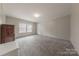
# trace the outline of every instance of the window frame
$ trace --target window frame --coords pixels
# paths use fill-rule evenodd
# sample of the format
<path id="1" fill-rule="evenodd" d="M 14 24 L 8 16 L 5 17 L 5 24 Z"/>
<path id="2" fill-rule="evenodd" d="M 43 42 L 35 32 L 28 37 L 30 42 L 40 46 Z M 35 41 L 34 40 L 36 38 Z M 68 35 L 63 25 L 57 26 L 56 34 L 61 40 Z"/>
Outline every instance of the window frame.
<path id="1" fill-rule="evenodd" d="M 33 31 L 33 25 L 29 23 L 27 23 L 27 31 L 28 32 L 34 32 Z M 28 26 L 32 26 L 30 27 L 32 28 L 28 27 Z M 28 29 L 28 28 L 30 28 L 30 30 L 30 31 Z"/>
<path id="2" fill-rule="evenodd" d="M 27 24 L 26 23 L 19 23 L 19 33 L 26 33 L 27 32 Z M 23 28 L 22 26 L 24 26 Z M 22 30 L 24 30 L 22 31 Z M 24 31 L 24 32 L 23 31 Z"/>

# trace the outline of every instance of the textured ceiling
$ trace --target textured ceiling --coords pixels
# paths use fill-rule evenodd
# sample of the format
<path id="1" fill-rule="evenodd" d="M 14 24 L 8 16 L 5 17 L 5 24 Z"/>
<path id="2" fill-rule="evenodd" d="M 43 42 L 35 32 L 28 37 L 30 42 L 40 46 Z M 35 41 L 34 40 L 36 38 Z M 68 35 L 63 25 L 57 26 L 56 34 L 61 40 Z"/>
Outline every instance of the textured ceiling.
<path id="1" fill-rule="evenodd" d="M 43 20 L 48 19 L 52 19 L 63 16 L 63 15 L 67 15 L 70 14 L 70 4 L 63 3 L 62 5 L 62 3 L 58 4 L 54 3 L 44 3 L 40 4 L 42 3 L 35 4 L 31 3 L 33 4 L 24 3 L 26 4 L 22 3 L 18 3 L 20 4 L 14 3 L 6 3 L 8 4 L 3 4 L 4 11 L 5 15 L 12 16 L 13 17 L 20 18 L 26 20 L 37 22 L 39 21 L 37 20 L 41 20 L 45 19 Z M 36 18 L 32 15 L 35 13 L 41 14 L 40 15 L 40 17 L 38 18 Z"/>

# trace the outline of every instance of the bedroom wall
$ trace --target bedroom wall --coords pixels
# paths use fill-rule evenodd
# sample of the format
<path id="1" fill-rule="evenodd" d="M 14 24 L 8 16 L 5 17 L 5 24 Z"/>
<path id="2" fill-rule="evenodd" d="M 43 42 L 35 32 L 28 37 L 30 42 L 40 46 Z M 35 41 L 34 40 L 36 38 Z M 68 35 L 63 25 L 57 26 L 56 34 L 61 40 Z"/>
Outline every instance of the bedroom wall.
<path id="1" fill-rule="evenodd" d="M 58 18 L 50 20 L 51 19 L 43 20 L 39 21 L 38 28 L 38 34 L 49 36 L 62 39 L 69 40 L 70 40 L 70 16 L 68 15 L 66 16 L 58 17 Z"/>
<path id="2" fill-rule="evenodd" d="M 2 4 L 0 4 L 0 24 L 5 24 L 5 21 L 6 23 L 4 12 L 3 14 Z"/>
<path id="3" fill-rule="evenodd" d="M 15 37 L 17 38 L 26 36 L 34 34 L 38 33 L 36 32 L 37 30 L 37 26 L 35 22 L 31 22 L 17 18 L 8 16 L 6 16 L 6 23 L 9 24 L 15 25 Z M 29 32 L 23 33 L 19 33 L 19 23 L 25 23 L 25 24 L 29 23 L 33 25 L 33 30 L 30 34 Z"/>
<path id="4" fill-rule="evenodd" d="M 72 10 L 71 17 L 71 41 L 74 46 L 74 47 L 78 53 L 79 55 L 79 4 L 72 4 L 72 8 L 71 12 Z"/>

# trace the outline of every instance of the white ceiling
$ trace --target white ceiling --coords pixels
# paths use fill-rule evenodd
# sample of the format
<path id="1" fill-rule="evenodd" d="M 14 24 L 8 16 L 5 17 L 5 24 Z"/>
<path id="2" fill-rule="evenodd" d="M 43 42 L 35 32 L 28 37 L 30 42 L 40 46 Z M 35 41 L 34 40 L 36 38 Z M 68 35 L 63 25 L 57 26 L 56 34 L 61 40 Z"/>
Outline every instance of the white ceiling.
<path id="1" fill-rule="evenodd" d="M 59 3 L 61 4 L 50 3 L 48 4 L 49 3 L 45 4 L 47 3 L 40 4 L 42 3 L 35 4 L 31 3 L 33 4 L 24 3 L 26 4 L 22 3 L 19 4 L 15 3 L 6 3 L 8 4 L 3 4 L 4 12 L 6 15 L 11 16 L 18 18 L 20 18 L 26 20 L 37 22 L 38 20 L 49 19 L 53 19 L 57 17 L 62 17 L 60 16 L 66 15 L 70 13 L 70 4 L 62 3 L 64 4 Z M 39 13 L 40 15 L 40 17 L 38 18 L 36 18 L 32 15 L 35 13 Z"/>

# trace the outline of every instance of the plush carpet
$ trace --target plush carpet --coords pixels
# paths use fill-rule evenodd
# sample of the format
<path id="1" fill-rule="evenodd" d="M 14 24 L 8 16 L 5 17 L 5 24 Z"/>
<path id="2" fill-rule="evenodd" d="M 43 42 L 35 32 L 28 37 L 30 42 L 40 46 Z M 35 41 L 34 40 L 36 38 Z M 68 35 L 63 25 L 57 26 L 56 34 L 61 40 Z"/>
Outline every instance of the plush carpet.
<path id="1" fill-rule="evenodd" d="M 31 36 L 25 37 L 17 39 L 16 40 L 17 44 L 18 42 L 19 48 L 19 55 L 22 56 L 77 56 L 78 55 L 70 41 L 61 39 L 58 39 L 50 37 L 39 35 L 35 35 Z"/>

